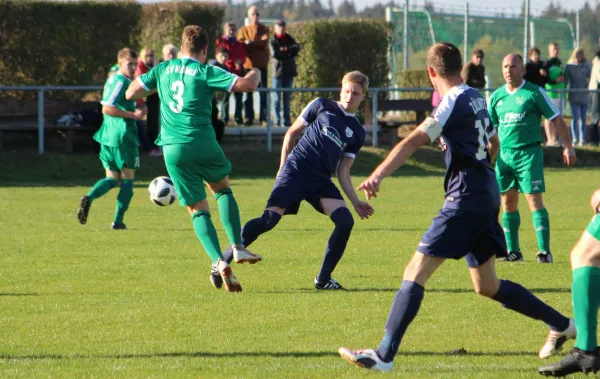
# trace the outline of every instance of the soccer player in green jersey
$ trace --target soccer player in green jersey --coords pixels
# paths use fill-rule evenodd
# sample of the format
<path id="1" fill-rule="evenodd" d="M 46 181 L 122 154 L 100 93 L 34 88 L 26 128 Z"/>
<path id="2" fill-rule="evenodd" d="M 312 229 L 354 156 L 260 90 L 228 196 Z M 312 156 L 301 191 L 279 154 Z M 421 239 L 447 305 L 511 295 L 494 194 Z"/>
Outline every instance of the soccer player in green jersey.
<path id="1" fill-rule="evenodd" d="M 194 230 L 202 245 L 221 275 L 227 292 L 241 292 L 241 286 L 228 264 L 223 258 L 216 232 L 211 217 L 204 187 L 205 182 L 216 199 L 220 216 L 233 250 L 236 263 L 255 263 L 263 259 L 244 248 L 241 238 L 241 225 L 238 206 L 230 188 L 228 176 L 231 172 L 231 163 L 226 158 L 216 138 L 211 119 L 212 101 L 215 91 L 220 90 L 231 92 L 252 92 L 261 80 L 259 69 L 252 69 L 244 78 L 207 64 L 208 34 L 198 26 L 192 25 L 185 28 L 182 35 L 181 58 L 163 62 L 133 82 L 125 95 L 130 101 L 145 97 L 152 93 L 158 92 L 160 100 L 161 130 L 156 144 L 162 146 L 166 167 L 177 191 L 181 205 L 186 206 L 191 216 Z"/>
<path id="2" fill-rule="evenodd" d="M 133 185 L 136 169 L 139 165 L 138 139 L 136 121 L 143 118 L 145 111 L 141 109 L 136 109 L 135 102 L 125 99 L 125 93 L 133 78 L 137 62 L 137 53 L 131 49 L 125 48 L 118 51 L 118 71 L 108 78 L 104 87 L 102 103 L 103 122 L 101 127 L 95 134 L 93 138 L 101 144 L 100 159 L 106 171 L 106 177 L 96 182 L 88 194 L 81 199 L 78 219 L 81 224 L 86 224 L 91 204 L 96 199 L 104 195 L 114 187 L 120 184 L 120 189 L 117 198 L 117 205 L 112 228 L 116 230 L 126 229 L 123 218 L 133 196 Z"/>
<path id="3" fill-rule="evenodd" d="M 518 209 L 518 192 L 524 193 L 532 213 L 533 223 L 537 238 L 539 251 L 537 255 L 537 263 L 551 263 L 553 259 L 550 250 L 550 226 L 548 213 L 542 199 L 542 194 L 545 190 L 543 167 L 543 151 L 541 146 L 542 138 L 540 124 L 542 115 L 552 123 L 562 139 L 564 145 L 563 156 L 565 164 L 571 166 L 575 164 L 576 158 L 567 127 L 557 108 L 548 97 L 543 89 L 524 80 L 523 76 L 525 71 L 522 56 L 515 54 L 509 54 L 503 59 L 502 70 L 506 85 L 495 91 L 490 99 L 489 112 L 491 121 L 497 128 L 500 141 L 500 148 L 496 164 L 496 174 L 501 194 L 503 213 L 502 221 L 509 255 L 503 260 L 510 261 L 523 261 L 523 256 L 520 250 L 518 232 L 520 225 L 520 217 Z"/>
<path id="4" fill-rule="evenodd" d="M 538 368 L 539 373 L 548 376 L 562 377 L 577 372 L 597 372 L 600 368 L 600 357 L 597 339 L 597 319 L 600 306 L 600 190 L 596 190 L 591 199 L 591 205 L 595 214 L 572 251 L 570 257 L 572 269 L 572 300 L 577 332 L 575 346 L 560 362 Z"/>

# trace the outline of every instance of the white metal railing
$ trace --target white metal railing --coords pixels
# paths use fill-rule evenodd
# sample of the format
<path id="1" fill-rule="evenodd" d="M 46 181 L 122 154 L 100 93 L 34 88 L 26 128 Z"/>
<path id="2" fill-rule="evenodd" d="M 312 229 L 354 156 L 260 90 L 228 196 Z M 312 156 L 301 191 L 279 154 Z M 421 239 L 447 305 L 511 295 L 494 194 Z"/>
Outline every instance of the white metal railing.
<path id="1" fill-rule="evenodd" d="M 45 150 L 45 139 L 44 135 L 45 127 L 45 93 L 48 91 L 100 91 L 104 88 L 101 86 L 0 86 L 0 91 L 33 91 L 37 92 L 38 113 L 38 150 L 39 154 L 43 154 Z M 378 126 L 377 119 L 379 94 L 387 92 L 397 92 L 401 93 L 420 92 L 432 92 L 433 88 L 368 88 L 371 94 L 372 130 L 372 146 L 378 146 Z M 278 92 L 340 92 L 340 87 L 330 87 L 326 88 L 258 88 L 256 92 L 267 92 L 267 115 L 271 115 L 271 93 Z M 584 92 L 591 93 L 600 91 L 591 91 L 587 89 L 555 89 L 546 91 L 560 93 L 560 110 L 562 114 L 565 103 L 565 94 L 569 92 Z M 266 136 L 267 141 L 266 146 L 268 152 L 272 152 L 272 131 L 273 125 L 271 117 L 267 117 Z M 481 90 L 488 97 L 496 88 L 487 88 Z"/>

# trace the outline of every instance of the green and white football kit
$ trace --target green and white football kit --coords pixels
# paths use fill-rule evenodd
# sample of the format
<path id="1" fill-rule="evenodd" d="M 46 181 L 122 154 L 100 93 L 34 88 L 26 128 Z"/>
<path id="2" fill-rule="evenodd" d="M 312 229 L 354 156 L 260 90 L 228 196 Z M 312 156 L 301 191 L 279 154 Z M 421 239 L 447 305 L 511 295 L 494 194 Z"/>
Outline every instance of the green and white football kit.
<path id="1" fill-rule="evenodd" d="M 147 91 L 157 89 L 160 100 L 161 130 L 156 144 L 162 146 L 166 167 L 178 194 L 180 205 L 191 206 L 207 198 L 203 183 L 216 183 L 226 178 L 231 172 L 232 166 L 225 156 L 217 140 L 212 124 L 211 112 L 214 93 L 219 90 L 231 92 L 238 77 L 220 68 L 202 63 L 190 56 L 161 63 L 137 79 L 140 85 Z M 192 216 L 192 223 L 197 236 L 213 263 L 218 266 L 228 267 L 222 256 L 217 235 L 209 212 L 196 209 Z M 224 188 L 215 194 L 220 216 L 231 245 L 238 246 L 242 249 L 241 240 L 241 225 L 238 206 L 230 188 Z M 231 277 L 226 277 L 223 270 L 219 269 L 228 291 L 242 290 L 236 278 L 233 289 L 230 278 L 234 276 L 228 268 Z M 254 262 L 261 259 L 255 255 L 250 261 Z"/>
<path id="2" fill-rule="evenodd" d="M 93 139 L 102 145 L 99 156 L 104 168 L 114 172 L 120 172 L 125 168 L 136 170 L 140 166 L 137 129 L 136 119 L 116 117 L 104 114 L 102 127 L 94 135 Z M 117 203 L 112 229 L 126 229 L 123 219 L 133 196 L 133 178 L 125 179 L 121 178 L 119 183 L 111 177 L 107 177 L 96 182 L 88 194 L 81 199 L 80 208 L 78 214 L 78 221 L 85 225 L 92 202 L 96 199 L 104 195 L 119 184 L 120 188 L 117 198 Z M 124 76 L 120 71 L 106 80 L 101 104 L 115 107 L 123 111 L 134 112 L 136 107 L 135 102 L 126 100 L 125 93 L 132 80 Z"/>
<path id="3" fill-rule="evenodd" d="M 541 129 L 540 125 L 542 116 L 551 121 L 559 116 L 559 112 L 542 88 L 524 81 L 521 85 L 513 91 L 509 91 L 505 86 L 495 91 L 491 97 L 488 109 L 491 121 L 497 129 L 500 142 L 500 148 L 496 164 L 496 175 L 501 193 L 504 193 L 515 187 L 519 192 L 527 194 L 536 194 L 545 192 L 544 169 Z M 549 257 L 550 226 L 548 213 L 546 207 L 532 212 L 533 223 L 536 233 L 540 253 L 545 253 L 544 257 Z M 520 225 L 520 215 L 517 211 L 503 213 L 502 222 L 509 252 L 520 252 L 518 233 Z"/>

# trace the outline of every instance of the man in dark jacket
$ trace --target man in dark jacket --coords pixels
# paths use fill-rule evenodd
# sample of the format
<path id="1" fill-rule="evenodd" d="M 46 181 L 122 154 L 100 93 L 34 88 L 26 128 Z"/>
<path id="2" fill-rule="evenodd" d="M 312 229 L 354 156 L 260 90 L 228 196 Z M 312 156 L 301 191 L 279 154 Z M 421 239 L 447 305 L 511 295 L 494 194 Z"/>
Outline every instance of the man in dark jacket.
<path id="1" fill-rule="evenodd" d="M 298 54 L 300 47 L 298 43 L 286 32 L 286 23 L 282 20 L 278 20 L 275 25 L 275 34 L 271 40 L 271 49 L 272 55 L 275 60 L 274 68 L 273 83 L 274 88 L 291 88 L 293 83 L 293 79 L 297 74 L 295 58 Z M 290 102 L 291 92 L 283 92 L 283 125 L 287 127 L 292 125 L 290 114 Z M 282 93 L 277 91 L 274 105 L 275 109 L 275 124 L 279 126 L 281 122 L 280 114 Z"/>
<path id="2" fill-rule="evenodd" d="M 474 50 L 471 58 L 471 62 L 467 63 L 463 68 L 461 76 L 465 84 L 473 88 L 480 89 L 485 88 L 486 84 L 485 75 L 485 67 L 483 66 L 484 52 L 479 49 Z"/>

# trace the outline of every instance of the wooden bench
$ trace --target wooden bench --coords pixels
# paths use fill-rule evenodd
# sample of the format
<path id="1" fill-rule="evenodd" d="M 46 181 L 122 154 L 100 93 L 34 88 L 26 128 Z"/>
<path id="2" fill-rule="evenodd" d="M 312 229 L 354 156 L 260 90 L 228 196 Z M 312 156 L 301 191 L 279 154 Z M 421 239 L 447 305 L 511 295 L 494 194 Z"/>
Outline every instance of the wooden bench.
<path id="1" fill-rule="evenodd" d="M 65 150 L 68 152 L 74 152 L 75 136 L 78 133 L 93 134 L 98 127 L 78 125 L 80 124 L 64 125 L 56 124 L 56 120 L 65 113 L 73 111 L 98 110 L 100 105 L 96 102 L 77 102 L 61 100 L 46 99 L 44 106 L 45 123 L 44 124 L 45 138 L 47 138 L 49 132 L 55 132 L 60 134 L 64 137 L 65 143 Z M 5 99 L 0 102 L 0 151 L 3 147 L 3 142 L 4 132 L 25 133 L 35 133 L 37 136 L 38 128 L 38 109 L 37 100 L 29 100 Z"/>
<path id="2" fill-rule="evenodd" d="M 429 99 L 404 99 L 400 100 L 382 100 L 378 101 L 378 112 L 397 111 L 414 111 L 416 115 L 414 122 L 417 125 L 424 121 L 427 113 L 432 111 L 433 107 Z M 406 124 L 411 123 L 411 121 L 405 121 L 400 124 Z"/>

